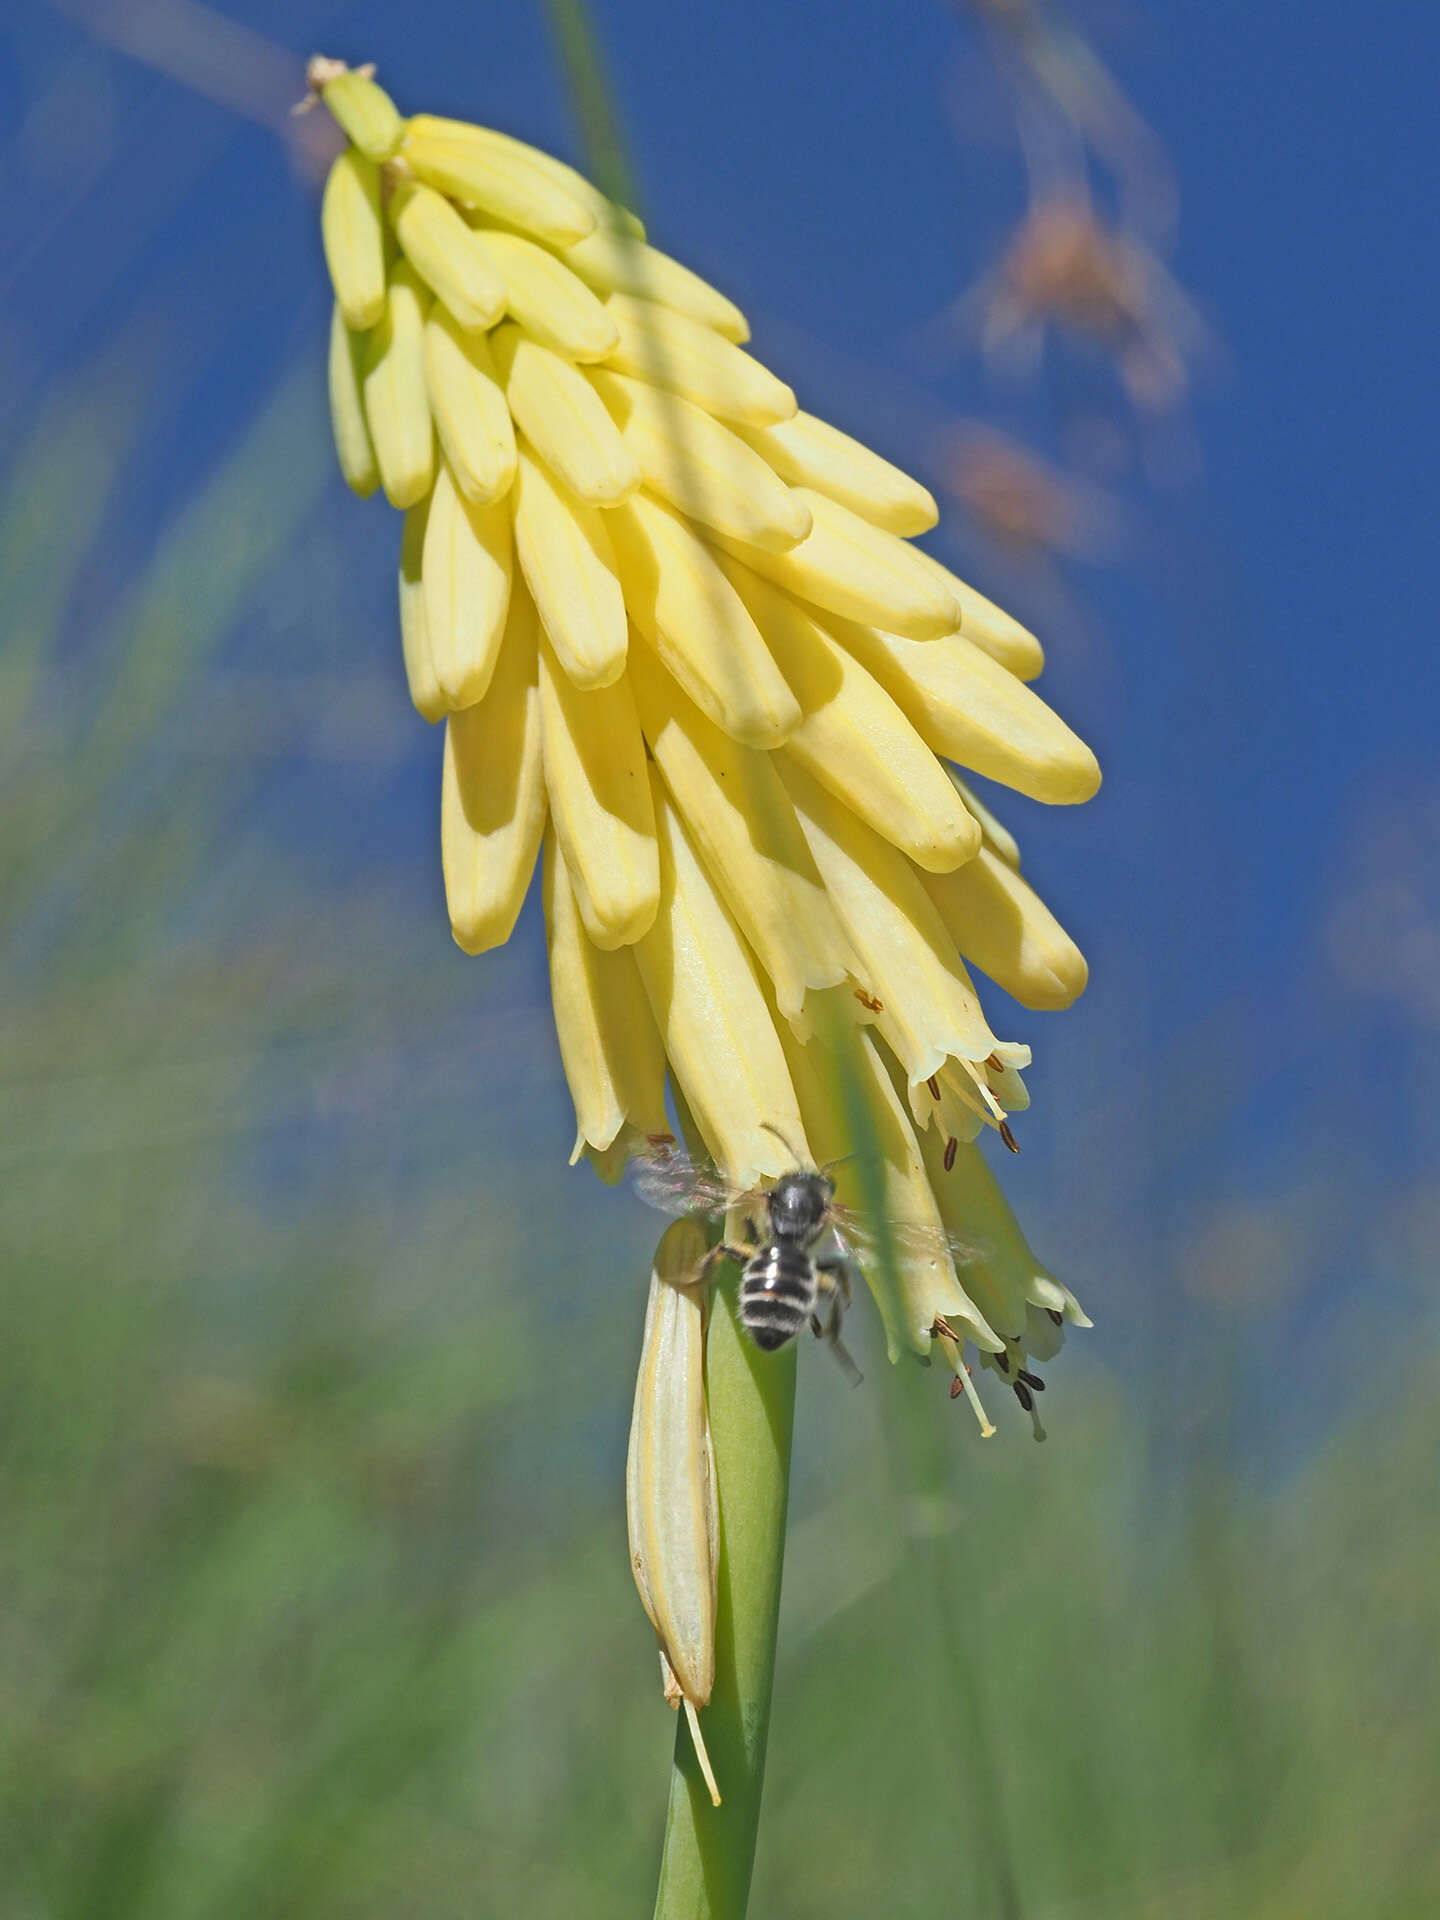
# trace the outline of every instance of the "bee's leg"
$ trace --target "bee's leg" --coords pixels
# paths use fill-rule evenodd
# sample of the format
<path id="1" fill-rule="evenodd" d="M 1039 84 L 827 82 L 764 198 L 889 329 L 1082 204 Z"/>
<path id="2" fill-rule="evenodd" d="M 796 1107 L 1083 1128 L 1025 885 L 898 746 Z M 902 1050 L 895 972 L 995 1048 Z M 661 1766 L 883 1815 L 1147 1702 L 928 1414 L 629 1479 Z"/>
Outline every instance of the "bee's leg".
<path id="1" fill-rule="evenodd" d="M 859 1384 L 863 1376 L 840 1338 L 840 1330 L 844 1314 L 852 1302 L 852 1274 L 855 1269 L 853 1258 L 841 1242 L 841 1252 L 825 1256 L 815 1262 L 819 1290 L 828 1302 L 829 1311 L 823 1325 L 818 1314 L 812 1318 L 812 1328 L 817 1337 L 824 1339 L 854 1384 Z"/>
<path id="2" fill-rule="evenodd" d="M 694 1278 L 686 1284 L 698 1286 L 709 1283 L 716 1266 L 724 1259 L 729 1259 L 742 1269 L 748 1264 L 755 1251 L 754 1246 L 735 1245 L 721 1241 L 707 1251 L 695 1272 Z"/>

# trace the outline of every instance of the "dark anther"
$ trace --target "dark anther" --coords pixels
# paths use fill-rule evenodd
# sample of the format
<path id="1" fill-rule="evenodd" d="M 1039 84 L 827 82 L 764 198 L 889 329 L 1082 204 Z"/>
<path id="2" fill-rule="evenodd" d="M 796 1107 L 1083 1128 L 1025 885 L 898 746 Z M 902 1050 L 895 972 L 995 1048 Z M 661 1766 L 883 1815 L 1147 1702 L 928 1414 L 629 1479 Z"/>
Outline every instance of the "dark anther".
<path id="1" fill-rule="evenodd" d="M 1063 1315 L 1060 1311 L 1053 1309 L 1046 1309 L 1048 1316 L 1057 1327 L 1063 1325 Z"/>
<path id="2" fill-rule="evenodd" d="M 949 1391 L 949 1396 L 952 1400 L 960 1396 L 963 1391 L 963 1382 L 960 1376 L 956 1375 L 952 1380 Z"/>
<path id="3" fill-rule="evenodd" d="M 1008 1374 L 1010 1369 L 1009 1355 L 1003 1351 L 993 1356 L 996 1364 L 1002 1372 Z"/>
<path id="4" fill-rule="evenodd" d="M 1004 1063 L 999 1059 L 998 1055 L 992 1052 L 987 1058 L 985 1064 L 989 1069 L 996 1072 L 1000 1072 L 1004 1071 Z"/>
<path id="5" fill-rule="evenodd" d="M 1017 1378 L 1033 1391 L 1044 1391 L 1046 1383 L 1040 1378 L 1027 1370 L 1019 1369 L 1017 1373 Z"/>
<path id="6" fill-rule="evenodd" d="M 1022 1384 L 1016 1383 L 1012 1388 L 1023 1409 L 1027 1412 L 1033 1411 L 1033 1398 L 1028 1388 Z"/>
<path id="7" fill-rule="evenodd" d="M 877 998 L 862 988 L 856 987 L 854 991 L 854 997 L 868 1010 L 877 1014 L 883 1010 L 883 1003 Z"/>
<path id="8" fill-rule="evenodd" d="M 927 1079 L 927 1087 L 933 1099 L 938 1102 L 941 1097 L 937 1078 L 932 1076 Z"/>
<path id="9" fill-rule="evenodd" d="M 1009 1125 L 1008 1121 L 1002 1120 L 999 1125 L 999 1133 L 1005 1145 L 1013 1153 L 1019 1153 L 1020 1147 Z"/>
<path id="10" fill-rule="evenodd" d="M 948 1173 L 953 1169 L 958 1147 L 958 1139 L 952 1137 L 947 1139 L 944 1151 L 943 1160 L 944 1170 Z"/>

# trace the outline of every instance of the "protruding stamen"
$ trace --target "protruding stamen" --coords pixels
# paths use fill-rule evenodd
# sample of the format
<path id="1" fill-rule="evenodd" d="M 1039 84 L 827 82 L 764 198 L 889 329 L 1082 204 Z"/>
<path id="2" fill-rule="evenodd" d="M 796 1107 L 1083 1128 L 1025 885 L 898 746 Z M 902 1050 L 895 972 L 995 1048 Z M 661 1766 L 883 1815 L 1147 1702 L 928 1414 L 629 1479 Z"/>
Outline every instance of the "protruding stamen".
<path id="1" fill-rule="evenodd" d="M 1052 1308 L 1045 1309 L 1049 1317 L 1056 1326 L 1063 1326 L 1063 1312 Z"/>
<path id="2" fill-rule="evenodd" d="M 1033 1391 L 1044 1391 L 1046 1384 L 1043 1379 L 1024 1369 L 1017 1369 L 1017 1379 Z"/>
<path id="3" fill-rule="evenodd" d="M 1032 1412 L 1034 1408 L 1034 1402 L 1033 1397 L 1028 1387 L 1016 1381 L 1012 1389 L 1023 1408 L 1028 1412 Z"/>
<path id="4" fill-rule="evenodd" d="M 992 1437 L 996 1430 L 989 1420 L 974 1387 L 969 1368 L 964 1363 L 960 1343 L 945 1321 L 937 1317 L 930 1330 L 933 1338 L 939 1341 L 946 1358 L 955 1373 L 955 1379 L 950 1390 L 952 1400 L 963 1393 L 971 1405 L 979 1424 L 982 1438 Z"/>
<path id="5" fill-rule="evenodd" d="M 1001 1120 L 998 1129 L 1001 1138 L 1008 1149 L 1013 1153 L 1019 1154 L 1020 1149 L 1019 1144 L 1007 1120 Z"/>
<path id="6" fill-rule="evenodd" d="M 1008 1375 L 1010 1370 L 1010 1363 L 1008 1353 L 1002 1351 L 993 1355 L 994 1364 L 1003 1373 Z"/>
<path id="7" fill-rule="evenodd" d="M 926 1084 L 929 1091 L 933 1099 L 939 1103 L 941 1096 L 940 1089 L 937 1078 L 932 1075 L 927 1079 Z"/>
<path id="8" fill-rule="evenodd" d="M 689 1698 L 685 1697 L 683 1702 L 692 1737 L 695 1753 L 713 1805 L 719 1807 L 723 1802 L 712 1768 L 700 1726 L 697 1710 Z"/>
<path id="9" fill-rule="evenodd" d="M 954 1137 L 949 1137 L 946 1142 L 943 1158 L 944 1170 L 948 1173 L 953 1169 L 958 1148 L 958 1139 Z"/>

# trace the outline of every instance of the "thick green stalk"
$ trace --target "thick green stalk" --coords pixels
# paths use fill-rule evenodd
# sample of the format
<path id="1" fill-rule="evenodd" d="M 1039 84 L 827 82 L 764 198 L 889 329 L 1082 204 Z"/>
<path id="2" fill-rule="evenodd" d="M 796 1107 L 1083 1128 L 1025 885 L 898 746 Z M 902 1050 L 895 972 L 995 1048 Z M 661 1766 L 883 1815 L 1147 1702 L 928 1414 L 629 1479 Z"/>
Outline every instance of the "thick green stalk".
<path id="1" fill-rule="evenodd" d="M 714 1289 L 707 1343 L 706 1378 L 718 1493 L 719 1537 L 715 1690 L 699 1719 L 724 1804 L 713 1808 L 699 1769 L 685 1717 L 679 1718 L 655 1920 L 742 1920 L 746 1912 L 762 1798 L 783 1560 L 796 1371 L 796 1343 L 775 1354 L 762 1353 L 741 1331 L 736 1316 L 736 1275 Z"/>

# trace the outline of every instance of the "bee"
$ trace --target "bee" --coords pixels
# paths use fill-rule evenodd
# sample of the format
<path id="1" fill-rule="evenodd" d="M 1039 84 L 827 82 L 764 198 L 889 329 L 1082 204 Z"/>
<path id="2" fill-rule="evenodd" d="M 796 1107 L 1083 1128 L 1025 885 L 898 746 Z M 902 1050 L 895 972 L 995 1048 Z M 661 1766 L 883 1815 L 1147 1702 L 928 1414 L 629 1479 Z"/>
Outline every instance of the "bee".
<path id="1" fill-rule="evenodd" d="M 829 1169 L 808 1168 L 777 1128 L 763 1123 L 785 1145 L 797 1164 L 764 1189 L 748 1192 L 730 1187 L 713 1167 L 697 1164 L 678 1151 L 659 1149 L 631 1164 L 632 1182 L 641 1198 L 664 1213 L 701 1215 L 714 1220 L 739 1212 L 744 1224 L 744 1240 L 722 1240 L 709 1250 L 694 1283 L 707 1281 L 717 1263 L 728 1258 L 741 1268 L 739 1319 L 748 1334 L 763 1351 L 776 1352 L 807 1326 L 829 1346 L 844 1369 L 856 1383 L 861 1377 L 839 1335 L 862 1270 L 849 1240 L 864 1241 L 857 1216 L 837 1204 Z M 890 1231 L 910 1245 L 974 1259 L 976 1247 L 937 1230 L 891 1223 Z"/>

